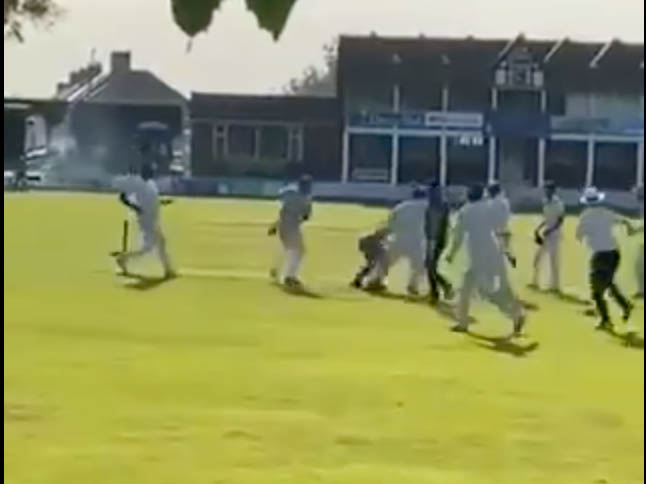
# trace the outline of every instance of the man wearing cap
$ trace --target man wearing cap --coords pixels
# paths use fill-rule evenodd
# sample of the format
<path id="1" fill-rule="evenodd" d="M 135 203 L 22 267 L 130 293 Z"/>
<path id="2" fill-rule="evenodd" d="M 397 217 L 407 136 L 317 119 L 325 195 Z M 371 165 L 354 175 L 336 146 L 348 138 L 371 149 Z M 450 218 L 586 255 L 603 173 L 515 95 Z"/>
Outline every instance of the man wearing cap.
<path id="1" fill-rule="evenodd" d="M 388 229 L 391 236 L 391 241 L 389 251 L 389 265 L 393 266 L 402 259 L 407 259 L 410 269 L 407 289 L 410 296 L 417 296 L 419 292 L 419 284 L 424 275 L 425 269 L 425 260 L 426 248 L 424 232 L 425 218 L 428 205 L 426 198 L 426 191 L 420 187 L 415 187 L 412 194 L 412 199 L 402 202 L 394 208 L 390 215 L 388 223 Z"/>
<path id="2" fill-rule="evenodd" d="M 309 176 L 302 176 L 296 185 L 289 185 L 280 191 L 281 205 L 278 221 L 270 227 L 269 232 L 271 236 L 278 234 L 283 248 L 285 262 L 282 277 L 282 281 L 287 287 L 294 288 L 302 287 L 299 277 L 299 271 L 305 251 L 301 228 L 302 224 L 310 219 L 312 210 L 311 202 L 312 180 Z M 271 276 L 277 280 L 280 276 L 278 267 L 274 267 L 271 271 Z"/>
<path id="3" fill-rule="evenodd" d="M 622 225 L 633 231 L 630 223 L 603 205 L 605 194 L 594 187 L 586 189 L 581 199 L 581 203 L 586 207 L 581 216 L 577 231 L 577 237 L 579 241 L 587 243 L 593 253 L 590 265 L 590 281 L 593 300 L 602 319 L 596 328 L 602 330 L 612 330 L 612 324 L 606 297 L 608 291 L 623 311 L 623 318 L 625 322 L 629 320 L 633 310 L 633 305 L 623 294 L 617 285 L 615 279 L 621 260 L 621 256 L 618 243 L 614 233 L 615 225 Z"/>
<path id="4" fill-rule="evenodd" d="M 458 214 L 452 247 L 447 260 L 452 262 L 466 239 L 469 258 L 469 262 L 459 297 L 457 317 L 459 322 L 452 329 L 458 332 L 468 332 L 470 302 L 474 294 L 478 290 L 483 297 L 496 306 L 513 321 L 513 335 L 519 337 L 525 324 L 525 315 L 521 304 L 514 294 L 509 282 L 504 255 L 497 236 L 498 222 L 491 209 L 490 202 L 484 198 L 484 187 L 474 186 L 469 190 L 467 203 Z"/>
<path id="5" fill-rule="evenodd" d="M 560 260 L 562 240 L 562 228 L 565 218 L 565 206 L 557 194 L 557 190 L 556 185 L 552 182 L 546 182 L 544 190 L 545 196 L 543 203 L 543 220 L 535 232 L 535 237 L 536 241 L 539 246 L 534 261 L 534 273 L 531 286 L 537 289 L 539 288 L 539 278 L 540 270 L 543 259 L 547 256 L 550 260 L 551 276 L 550 290 L 557 293 L 561 291 L 560 278 Z"/>

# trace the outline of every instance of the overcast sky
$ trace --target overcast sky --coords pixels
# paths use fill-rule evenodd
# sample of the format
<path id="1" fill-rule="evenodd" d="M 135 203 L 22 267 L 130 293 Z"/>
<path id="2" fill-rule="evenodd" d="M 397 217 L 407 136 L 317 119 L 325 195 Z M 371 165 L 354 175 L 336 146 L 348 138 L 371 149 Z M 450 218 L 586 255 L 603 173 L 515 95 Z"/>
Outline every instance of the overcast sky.
<path id="1" fill-rule="evenodd" d="M 26 44 L 4 41 L 4 94 L 42 97 L 52 95 L 56 81 L 65 79 L 69 71 L 86 64 L 94 47 L 100 60 L 106 60 L 111 50 L 132 50 L 134 66 L 150 69 L 174 87 L 186 93 L 194 91 L 250 93 L 278 92 L 287 81 L 312 63 L 320 63 L 322 45 L 341 33 L 395 35 L 459 36 L 508 37 L 523 32 L 530 37 L 549 38 L 569 37 L 586 40 L 604 40 L 616 37 L 626 40 L 644 42 L 644 0 L 298 0 L 281 40 L 275 44 L 267 33 L 257 29 L 254 17 L 245 10 L 243 0 L 226 0 L 223 9 L 217 14 L 209 33 L 196 38 L 191 52 L 187 52 L 187 39 L 172 22 L 169 0 L 58 0 L 67 12 L 49 31 L 28 30 Z"/>

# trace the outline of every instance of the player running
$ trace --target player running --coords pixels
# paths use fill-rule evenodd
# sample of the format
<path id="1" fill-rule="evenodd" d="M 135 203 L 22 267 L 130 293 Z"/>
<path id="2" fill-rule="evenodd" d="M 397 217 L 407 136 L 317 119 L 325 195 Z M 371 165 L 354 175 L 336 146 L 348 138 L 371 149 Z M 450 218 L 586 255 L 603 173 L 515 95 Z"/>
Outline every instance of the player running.
<path id="1" fill-rule="evenodd" d="M 499 215 L 492 207 L 490 201 L 484 199 L 484 187 L 475 185 L 469 189 L 467 204 L 459 211 L 452 247 L 446 260 L 453 262 L 466 237 L 469 262 L 459 297 L 457 318 L 458 322 L 451 330 L 458 332 L 467 332 L 469 323 L 469 307 L 474 294 L 478 290 L 483 297 L 496 306 L 513 321 L 513 336 L 521 335 L 525 322 L 525 315 L 521 304 L 514 294 L 509 282 L 505 260 L 498 236 L 500 226 Z"/>
<path id="2" fill-rule="evenodd" d="M 577 240 L 587 242 L 593 254 L 590 265 L 590 280 L 593 300 L 602 319 L 596 329 L 612 331 L 613 327 L 605 295 L 608 291 L 623 311 L 623 321 L 628 322 L 634 308 L 632 304 L 623 294 L 615 282 L 615 278 L 621 262 L 621 256 L 618 243 L 614 233 L 614 226 L 621 225 L 627 227 L 629 232 L 633 229 L 630 223 L 603 205 L 605 194 L 594 187 L 586 189 L 581 199 L 581 203 L 587 207 L 582 214 L 577 230 Z"/>
<path id="3" fill-rule="evenodd" d="M 448 205 L 444 200 L 441 187 L 438 182 L 433 182 L 429 185 L 428 198 L 428 206 L 425 218 L 425 231 L 427 246 L 426 262 L 427 274 L 430 291 L 429 296 L 431 305 L 438 305 L 440 298 L 440 288 L 446 300 L 453 299 L 453 288 L 451 284 L 438 270 L 438 266 L 448 241 L 448 233 L 450 226 L 450 210 Z"/>
<path id="4" fill-rule="evenodd" d="M 160 200 L 158 187 L 154 180 L 154 171 L 152 165 L 143 163 L 139 175 L 133 175 L 118 177 L 114 180 L 114 187 L 120 191 L 120 201 L 135 213 L 142 237 L 142 245 L 138 250 L 117 254 L 114 259 L 124 275 L 128 275 L 128 264 L 133 260 L 141 257 L 156 249 L 164 271 L 164 277 L 168 279 L 176 276 L 167 250 L 166 241 L 160 226 Z M 163 205 L 171 202 L 164 201 Z"/>
<path id="5" fill-rule="evenodd" d="M 302 284 L 299 279 L 299 272 L 305 252 L 305 248 L 301 228 L 302 224 L 310 219 L 312 212 L 311 192 L 313 183 L 310 176 L 302 176 L 296 185 L 289 185 L 280 191 L 281 207 L 278 220 L 269 229 L 269 236 L 278 234 L 283 248 L 284 256 L 284 266 L 280 275 L 278 267 L 273 267 L 270 273 L 273 279 L 280 280 L 286 287 L 295 289 L 302 288 Z"/>
<path id="6" fill-rule="evenodd" d="M 562 241 L 562 229 L 565 218 L 565 206 L 557 194 L 557 186 L 552 182 L 547 182 L 544 189 L 545 197 L 543 203 L 543 220 L 535 232 L 535 239 L 539 247 L 536 253 L 534 261 L 534 272 L 531 287 L 539 289 L 539 282 L 541 265 L 545 257 L 549 257 L 551 272 L 551 276 L 550 291 L 557 293 L 561 292 L 560 273 L 560 261 Z"/>

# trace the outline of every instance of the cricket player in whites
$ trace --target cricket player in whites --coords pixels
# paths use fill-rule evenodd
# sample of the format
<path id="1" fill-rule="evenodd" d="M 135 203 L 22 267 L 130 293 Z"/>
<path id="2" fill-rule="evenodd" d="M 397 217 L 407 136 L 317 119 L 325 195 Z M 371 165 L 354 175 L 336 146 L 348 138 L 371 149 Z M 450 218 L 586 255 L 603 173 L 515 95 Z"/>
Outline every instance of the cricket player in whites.
<path id="1" fill-rule="evenodd" d="M 549 288 L 551 292 L 559 293 L 561 291 L 560 276 L 560 261 L 562 241 L 562 229 L 565 218 L 565 206 L 558 196 L 555 183 L 546 181 L 544 189 L 545 197 L 543 203 L 543 220 L 535 232 L 535 241 L 539 245 L 534 261 L 534 274 L 530 287 L 538 290 L 540 285 L 539 281 L 541 265 L 545 257 L 549 257 L 551 272 L 551 282 Z"/>
<path id="2" fill-rule="evenodd" d="M 388 228 L 391 235 L 391 242 L 389 250 L 389 265 L 393 266 L 402 259 L 407 259 L 410 268 L 409 279 L 407 289 L 410 296 L 419 296 L 419 284 L 425 274 L 426 246 L 424 229 L 428 203 L 425 190 L 419 186 L 413 189 L 412 199 L 401 203 L 392 210 L 388 223 Z"/>
<path id="3" fill-rule="evenodd" d="M 305 252 L 305 248 L 301 228 L 302 224 L 310 219 L 312 210 L 311 194 L 312 190 L 312 179 L 308 176 L 302 176 L 296 185 L 289 185 L 280 191 L 281 207 L 278 220 L 269 229 L 269 236 L 278 235 L 281 242 L 284 254 L 284 267 L 281 275 L 277 264 L 269 273 L 274 280 L 280 280 L 286 287 L 295 289 L 302 288 L 302 284 L 299 279 L 299 271 Z"/>
<path id="4" fill-rule="evenodd" d="M 471 301 L 477 290 L 487 300 L 496 306 L 513 321 L 513 336 L 521 336 L 525 322 L 525 315 L 521 304 L 513 292 L 508 278 L 504 252 L 501 248 L 498 236 L 499 223 L 498 214 L 492 207 L 490 201 L 484 198 L 484 187 L 474 186 L 469 189 L 467 204 L 458 213 L 452 247 L 447 258 L 448 262 L 452 263 L 466 238 L 469 260 L 462 287 L 460 291 L 457 316 L 458 322 L 451 330 L 458 332 L 467 332 L 469 323 L 469 310 Z"/>
<path id="5" fill-rule="evenodd" d="M 160 226 L 160 200 L 158 188 L 154 180 L 154 171 L 152 165 L 146 163 L 142 165 L 139 175 L 133 175 L 118 177 L 114 180 L 114 187 L 120 191 L 120 201 L 135 213 L 142 237 L 142 245 L 138 250 L 117 254 L 114 259 L 124 275 L 128 275 L 128 264 L 133 260 L 141 257 L 156 249 L 163 268 L 165 278 L 172 278 L 176 276 L 167 250 L 166 241 Z"/>
<path id="6" fill-rule="evenodd" d="M 492 182 L 487 188 L 489 199 L 489 203 L 492 213 L 493 219 L 496 225 L 496 233 L 500 243 L 501 247 L 506 258 L 514 269 L 517 265 L 517 260 L 511 249 L 511 242 L 512 234 L 509 226 L 511 221 L 512 212 L 511 211 L 511 205 L 503 190 L 499 182 Z"/>
<path id="7" fill-rule="evenodd" d="M 614 230 L 617 225 L 624 225 L 630 233 L 633 229 L 629 222 L 604 206 L 605 194 L 594 187 L 586 189 L 581 199 L 581 203 L 586 207 L 581 216 L 577 230 L 577 237 L 579 241 L 586 242 L 592 253 L 592 257 L 590 265 L 590 281 L 593 299 L 597 306 L 597 310 L 602 318 L 596 329 L 612 331 L 613 327 L 606 298 L 608 291 L 623 311 L 623 320 L 628 323 L 634 308 L 632 304 L 622 293 L 615 281 L 616 274 L 620 266 L 621 254 Z"/>

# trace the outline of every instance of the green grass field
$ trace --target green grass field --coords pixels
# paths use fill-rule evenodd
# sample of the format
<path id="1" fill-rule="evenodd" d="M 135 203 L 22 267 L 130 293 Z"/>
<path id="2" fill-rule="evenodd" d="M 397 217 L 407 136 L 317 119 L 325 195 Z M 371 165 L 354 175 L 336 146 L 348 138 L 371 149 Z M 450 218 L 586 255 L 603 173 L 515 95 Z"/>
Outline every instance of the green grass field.
<path id="1" fill-rule="evenodd" d="M 107 252 L 119 248 L 122 213 L 114 197 L 45 193 L 5 195 L 4 202 L 4 445 L 4 477 L 7 484 L 591 484 L 635 484 L 644 482 L 644 347 L 626 347 L 620 339 L 594 332 L 582 306 L 525 290 L 533 250 L 531 233 L 536 219 L 518 219 L 515 242 L 522 266 L 513 276 L 525 300 L 541 308 L 530 313 L 528 335 L 514 347 L 448 332 L 449 320 L 422 304 L 391 298 L 377 298 L 351 291 L 347 285 L 360 259 L 355 250 L 357 236 L 383 218 L 385 211 L 346 205 L 316 205 L 313 222 L 306 227 L 309 251 L 303 277 L 319 298 L 289 296 L 268 282 L 266 275 L 276 251 L 275 242 L 264 235 L 277 206 L 260 201 L 182 200 L 165 210 L 165 226 L 172 252 L 184 276 L 167 284 L 132 283 L 116 277 Z M 587 252 L 572 240 L 573 220 L 567 230 L 566 268 L 569 292 L 585 294 Z M 509 324 L 487 305 L 474 306 L 475 331 L 484 338 L 508 334 Z M 627 254 L 620 282 L 634 292 L 631 255 Z M 139 268 L 148 275 L 160 273 L 154 259 Z M 401 271 L 393 277 L 393 292 L 403 291 Z M 640 303 L 634 322 L 643 331 L 643 307 Z M 635 241 L 626 241 L 626 250 L 634 250 Z M 456 278 L 459 268 L 447 269 Z"/>

